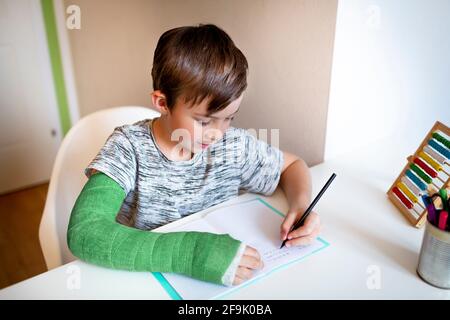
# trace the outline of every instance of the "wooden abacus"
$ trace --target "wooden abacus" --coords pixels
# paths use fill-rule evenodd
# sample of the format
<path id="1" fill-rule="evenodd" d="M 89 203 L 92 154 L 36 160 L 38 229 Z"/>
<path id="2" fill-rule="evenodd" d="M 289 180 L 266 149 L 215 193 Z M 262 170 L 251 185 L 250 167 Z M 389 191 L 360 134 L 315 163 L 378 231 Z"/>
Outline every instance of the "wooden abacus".
<path id="1" fill-rule="evenodd" d="M 450 129 L 446 126 L 438 121 L 432 128 L 424 139 L 419 147 L 413 155 L 407 158 L 408 162 L 400 174 L 387 192 L 388 197 L 393 203 L 403 214 L 411 224 L 418 228 L 422 226 L 426 219 L 427 211 L 424 203 L 422 199 L 422 195 L 429 195 L 433 194 L 442 188 L 446 188 L 450 187 Z"/>

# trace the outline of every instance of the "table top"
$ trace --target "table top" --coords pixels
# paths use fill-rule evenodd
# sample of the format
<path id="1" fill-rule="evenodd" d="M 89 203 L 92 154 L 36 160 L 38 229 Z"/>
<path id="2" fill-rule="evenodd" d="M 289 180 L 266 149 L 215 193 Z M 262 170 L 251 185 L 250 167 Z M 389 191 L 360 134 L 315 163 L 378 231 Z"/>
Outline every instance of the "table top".
<path id="1" fill-rule="evenodd" d="M 378 147 L 370 146 L 325 162 L 311 168 L 314 197 L 334 171 L 338 176 L 316 206 L 315 211 L 319 213 L 323 226 L 321 237 L 331 244 L 328 248 L 297 263 L 291 265 L 229 295 L 226 299 L 450 299 L 450 291 L 433 287 L 420 279 L 416 272 L 424 229 L 417 229 L 410 224 L 387 198 L 386 192 L 406 163 L 406 157 L 414 152 L 404 147 L 379 143 Z M 4 289 L 0 291 L 0 299 L 171 299 L 151 273 L 113 270 L 91 265 L 77 260 Z M 287 212 L 287 204 L 282 190 L 278 189 L 270 198 L 252 194 L 245 194 L 225 202 L 221 206 L 260 197 L 282 212 Z"/>

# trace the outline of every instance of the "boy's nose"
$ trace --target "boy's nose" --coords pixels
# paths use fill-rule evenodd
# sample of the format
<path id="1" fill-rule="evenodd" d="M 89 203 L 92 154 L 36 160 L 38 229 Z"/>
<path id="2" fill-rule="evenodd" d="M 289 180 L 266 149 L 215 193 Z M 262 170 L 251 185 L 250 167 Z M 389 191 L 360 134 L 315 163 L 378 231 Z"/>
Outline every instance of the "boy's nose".
<path id="1" fill-rule="evenodd" d="M 208 143 L 213 143 L 221 138 L 222 134 L 222 132 L 218 129 L 210 129 L 205 133 L 204 137 L 204 141 Z"/>

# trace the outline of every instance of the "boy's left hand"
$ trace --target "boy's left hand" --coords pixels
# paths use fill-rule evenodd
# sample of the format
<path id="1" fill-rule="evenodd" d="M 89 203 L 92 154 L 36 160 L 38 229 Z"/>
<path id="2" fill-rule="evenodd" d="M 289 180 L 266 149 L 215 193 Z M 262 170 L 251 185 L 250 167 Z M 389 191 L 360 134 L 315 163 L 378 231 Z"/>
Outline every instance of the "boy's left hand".
<path id="1" fill-rule="evenodd" d="M 286 247 L 308 245 L 312 243 L 318 236 L 321 230 L 321 226 L 320 219 L 317 213 L 313 211 L 311 212 L 305 221 L 304 225 L 292 231 L 288 234 L 290 229 L 293 224 L 300 219 L 304 212 L 304 210 L 290 210 L 287 214 L 281 226 L 280 236 L 282 241 L 286 239 L 286 236 L 291 239 L 286 242 Z"/>

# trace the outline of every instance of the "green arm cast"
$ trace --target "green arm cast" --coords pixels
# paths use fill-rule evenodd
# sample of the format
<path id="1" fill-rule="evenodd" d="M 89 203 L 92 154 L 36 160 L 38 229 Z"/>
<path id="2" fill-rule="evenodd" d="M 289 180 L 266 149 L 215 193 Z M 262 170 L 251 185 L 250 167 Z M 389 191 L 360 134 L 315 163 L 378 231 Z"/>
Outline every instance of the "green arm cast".
<path id="1" fill-rule="evenodd" d="M 241 243 L 227 234 L 216 234 L 201 232 L 182 232 L 160 233 L 140 230 L 122 225 L 116 222 L 115 218 L 125 198 L 125 193 L 118 183 L 101 172 L 90 177 L 77 199 L 71 214 L 67 235 L 68 246 L 73 254 L 80 259 L 90 263 L 116 269 L 121 269 L 133 271 L 168 272 L 183 274 L 190 277 L 205 281 L 222 284 L 221 279 L 227 268 L 231 263 Z"/>

